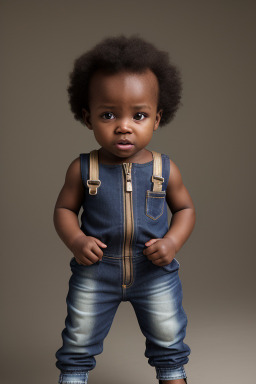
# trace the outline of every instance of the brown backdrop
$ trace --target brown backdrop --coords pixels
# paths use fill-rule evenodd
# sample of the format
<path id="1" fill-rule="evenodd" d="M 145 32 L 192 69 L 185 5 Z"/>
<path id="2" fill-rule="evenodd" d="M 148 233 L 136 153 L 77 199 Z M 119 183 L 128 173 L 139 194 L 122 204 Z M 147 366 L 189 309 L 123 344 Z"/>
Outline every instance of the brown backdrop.
<path id="1" fill-rule="evenodd" d="M 255 18 L 256 5 L 254 1 L 128 1 L 25 1 L 1 1 L 1 155 L 1 251 L 1 297 L 1 384 L 56 383 L 59 372 L 55 366 L 55 352 L 60 346 L 66 311 L 65 299 L 68 287 L 70 253 L 55 232 L 52 219 L 54 205 L 64 180 L 66 170 L 71 161 L 81 153 L 99 147 L 91 132 L 74 120 L 68 106 L 66 89 L 70 72 L 75 58 L 105 37 L 123 33 L 129 36 L 136 33 L 167 51 L 181 69 L 184 82 L 183 105 L 172 123 L 156 132 L 148 148 L 168 154 L 178 166 L 196 207 L 197 223 L 192 235 L 177 256 L 181 264 L 180 275 L 183 285 L 183 305 L 188 317 L 187 335 L 185 340 L 191 347 L 190 361 L 186 368 L 190 384 L 240 383 L 253 380 L 255 360 L 255 232 L 255 91 L 256 87 Z M 90 374 L 90 383 L 157 384 L 154 367 L 149 366 L 144 355 L 145 341 L 130 303 L 121 303 L 110 331 L 104 343 L 103 353 L 97 357 L 97 366 Z"/>

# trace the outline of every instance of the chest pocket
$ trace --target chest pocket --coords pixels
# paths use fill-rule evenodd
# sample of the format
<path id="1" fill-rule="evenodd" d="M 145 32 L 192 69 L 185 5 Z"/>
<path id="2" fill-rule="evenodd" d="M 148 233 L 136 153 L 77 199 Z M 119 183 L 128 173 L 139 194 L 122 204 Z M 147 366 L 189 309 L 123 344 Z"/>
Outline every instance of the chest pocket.
<path id="1" fill-rule="evenodd" d="M 157 220 L 163 213 L 165 199 L 166 195 L 166 191 L 160 191 L 158 192 L 147 190 L 146 195 L 146 215 L 150 218 L 154 220 Z"/>
<path id="2" fill-rule="evenodd" d="M 163 214 L 166 195 L 166 191 L 162 191 L 162 186 L 164 179 L 162 176 L 162 159 L 161 154 L 154 151 L 152 151 L 153 157 L 153 174 L 152 176 L 153 190 L 146 190 L 146 204 L 145 211 L 147 216 L 153 220 L 156 220 Z"/>

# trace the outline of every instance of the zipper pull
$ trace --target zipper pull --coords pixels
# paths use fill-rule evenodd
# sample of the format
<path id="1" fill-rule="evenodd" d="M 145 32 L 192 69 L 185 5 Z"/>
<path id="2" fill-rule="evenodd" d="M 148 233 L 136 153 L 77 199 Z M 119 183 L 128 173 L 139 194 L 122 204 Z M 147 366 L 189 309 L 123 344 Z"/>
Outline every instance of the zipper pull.
<path id="1" fill-rule="evenodd" d="M 126 192 L 132 192 L 132 188 L 131 171 L 132 163 L 123 163 L 125 173 L 126 181 Z"/>

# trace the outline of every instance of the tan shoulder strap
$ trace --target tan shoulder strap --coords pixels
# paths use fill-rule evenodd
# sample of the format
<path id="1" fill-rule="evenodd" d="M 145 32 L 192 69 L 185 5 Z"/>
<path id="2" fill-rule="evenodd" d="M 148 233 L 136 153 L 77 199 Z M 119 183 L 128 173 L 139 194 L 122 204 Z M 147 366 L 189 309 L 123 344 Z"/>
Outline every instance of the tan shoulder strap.
<path id="1" fill-rule="evenodd" d="M 162 191 L 162 183 L 164 182 L 164 178 L 162 176 L 162 160 L 161 153 L 160 153 L 153 151 L 152 150 L 153 158 L 153 173 L 152 177 L 153 187 L 153 191 L 157 192 Z"/>
<path id="2" fill-rule="evenodd" d="M 99 179 L 99 173 L 98 154 L 98 150 L 93 150 L 90 152 L 89 171 L 89 180 L 87 180 L 87 185 L 89 188 L 89 194 L 92 195 L 96 195 L 97 193 L 97 188 L 101 186 L 101 182 Z M 152 177 L 153 187 L 153 191 L 157 192 L 162 191 L 162 183 L 164 182 L 164 178 L 162 176 L 162 160 L 161 153 L 156 152 L 152 150 L 153 160 L 153 173 Z"/>
<path id="3" fill-rule="evenodd" d="M 92 195 L 96 195 L 97 193 L 97 188 L 100 187 L 101 183 L 101 182 L 99 179 L 99 173 L 98 154 L 98 150 L 93 150 L 90 152 L 89 167 L 89 180 L 87 180 L 87 185 L 89 188 L 89 194 Z"/>

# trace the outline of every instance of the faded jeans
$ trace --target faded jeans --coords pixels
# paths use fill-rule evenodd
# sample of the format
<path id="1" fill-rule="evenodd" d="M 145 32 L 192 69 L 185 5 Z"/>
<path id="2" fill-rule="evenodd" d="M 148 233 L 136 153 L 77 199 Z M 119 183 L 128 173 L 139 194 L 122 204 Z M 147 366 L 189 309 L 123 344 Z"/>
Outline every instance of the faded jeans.
<path id="1" fill-rule="evenodd" d="M 178 274 L 179 264 L 176 259 L 166 266 L 158 266 L 154 264 L 143 254 L 135 254 L 132 259 L 133 269 L 133 282 L 130 287 L 122 288 L 123 275 L 122 256 L 112 257 L 104 255 L 101 261 L 88 266 L 78 264 L 73 256 L 70 263 L 72 273 L 69 282 L 69 289 L 67 297 L 67 316 L 65 322 L 65 327 L 62 332 L 63 345 L 56 353 L 56 367 L 60 370 L 59 383 L 86 384 L 90 370 L 94 369 L 96 364 L 95 356 L 103 352 L 103 342 L 109 331 L 119 304 L 123 301 L 129 301 L 133 307 L 141 330 L 145 338 L 145 356 L 151 366 L 155 367 L 157 379 L 162 380 L 187 378 L 183 365 L 187 363 L 191 348 L 183 342 L 186 332 L 187 318 L 182 305 L 182 288 L 180 279 Z"/>

